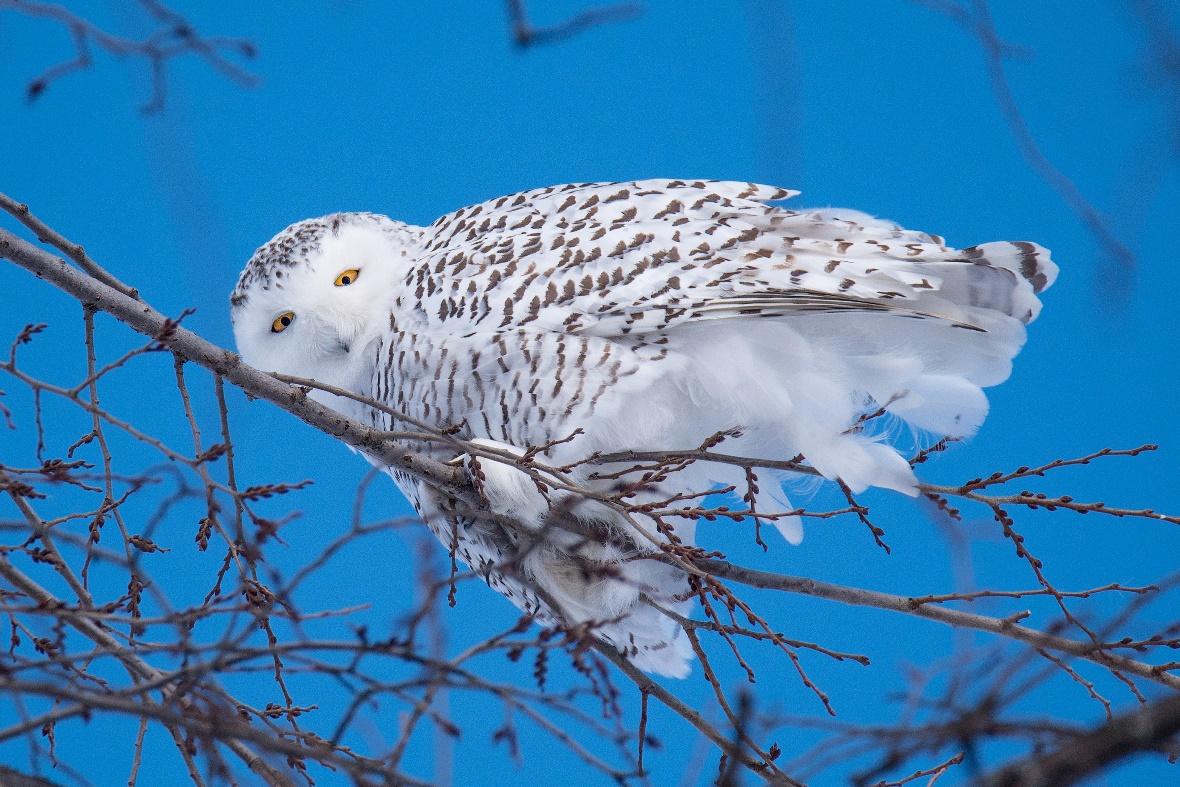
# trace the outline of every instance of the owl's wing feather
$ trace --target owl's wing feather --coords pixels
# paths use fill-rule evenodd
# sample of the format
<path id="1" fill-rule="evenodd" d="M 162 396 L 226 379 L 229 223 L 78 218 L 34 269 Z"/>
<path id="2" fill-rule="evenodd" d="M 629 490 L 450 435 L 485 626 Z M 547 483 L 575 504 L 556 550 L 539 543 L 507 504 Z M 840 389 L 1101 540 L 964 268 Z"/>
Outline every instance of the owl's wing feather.
<path id="1" fill-rule="evenodd" d="M 467 306 L 463 314 L 475 324 L 506 328 L 529 325 L 607 335 L 667 329 L 672 324 L 706 318 L 751 316 L 760 307 L 775 313 L 817 311 L 892 311 L 959 322 L 972 310 L 994 311 L 1028 323 L 1041 308 L 1036 297 L 1057 275 L 1046 251 L 1032 243 L 995 243 L 961 250 L 947 247 L 939 236 L 912 231 L 852 210 L 791 211 L 764 202 L 792 197 L 798 192 L 755 184 L 730 182 L 649 180 L 624 183 L 571 184 L 510 195 L 446 215 L 427 229 L 418 277 L 420 292 Z M 443 319 L 459 310 L 444 306 Z M 763 299 L 759 305 L 743 302 L 748 297 Z"/>

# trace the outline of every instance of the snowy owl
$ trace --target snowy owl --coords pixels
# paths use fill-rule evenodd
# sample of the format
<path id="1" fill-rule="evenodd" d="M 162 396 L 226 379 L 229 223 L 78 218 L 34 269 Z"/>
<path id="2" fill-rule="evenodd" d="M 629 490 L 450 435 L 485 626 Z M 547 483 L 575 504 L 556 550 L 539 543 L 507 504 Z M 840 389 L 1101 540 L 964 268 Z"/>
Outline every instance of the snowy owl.
<path id="1" fill-rule="evenodd" d="M 857 492 L 871 486 L 917 494 L 910 464 L 884 438 L 853 427 L 862 414 L 882 409 L 918 429 L 952 437 L 975 433 L 989 409 L 982 388 L 1003 382 L 1057 270 L 1044 248 L 1029 242 L 995 242 L 963 249 L 854 210 L 790 210 L 773 204 L 798 192 L 758 184 L 696 180 L 563 184 L 509 195 L 445 215 L 426 228 L 367 213 L 340 213 L 292 224 L 255 252 L 231 296 L 235 339 L 245 361 L 259 368 L 317 380 L 377 400 L 391 410 L 446 429 L 473 445 L 515 454 L 578 434 L 548 450 L 550 466 L 562 466 L 598 452 L 688 449 L 721 430 L 741 430 L 724 445 L 727 453 L 768 459 L 803 455 L 816 472 Z M 678 568 L 648 558 L 658 547 L 642 526 L 602 504 L 575 503 L 544 491 L 519 469 L 484 458 L 477 464 L 486 510 L 513 516 L 523 526 L 514 536 L 458 513 L 432 488 L 400 471 L 386 468 L 437 537 L 494 588 L 544 624 L 585 624 L 641 669 L 677 678 L 688 673 L 693 651 L 671 613 L 689 614 L 688 581 Z M 699 463 L 648 494 L 658 498 L 730 481 L 734 468 Z M 320 391 L 316 399 L 382 430 L 403 428 L 388 412 Z M 603 536 L 597 541 L 545 526 L 547 512 L 558 505 Z M 783 477 L 762 480 L 757 511 L 789 511 Z M 477 465 L 445 444 L 415 447 L 474 471 Z M 584 486 L 607 488 L 602 465 L 573 472 Z M 798 519 L 782 519 L 777 528 L 793 544 L 803 537 Z M 546 536 L 518 555 L 516 538 L 531 529 Z M 674 537 L 693 544 L 694 522 L 681 521 Z M 588 573 L 587 560 L 613 570 Z"/>

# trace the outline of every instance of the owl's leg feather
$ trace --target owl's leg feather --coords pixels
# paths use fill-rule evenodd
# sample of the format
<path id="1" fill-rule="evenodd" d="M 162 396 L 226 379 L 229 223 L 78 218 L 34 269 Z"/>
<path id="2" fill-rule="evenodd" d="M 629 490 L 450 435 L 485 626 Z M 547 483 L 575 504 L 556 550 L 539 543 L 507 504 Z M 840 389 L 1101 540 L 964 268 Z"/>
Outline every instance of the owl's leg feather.
<path id="1" fill-rule="evenodd" d="M 539 528 L 550 508 L 549 498 L 528 473 L 508 461 L 466 454 L 463 458 L 466 469 L 493 512 L 501 515 L 514 517 L 527 527 L 534 529 Z M 524 451 L 516 446 L 489 439 L 478 438 L 469 441 L 475 445 L 520 457 L 524 455 Z"/>

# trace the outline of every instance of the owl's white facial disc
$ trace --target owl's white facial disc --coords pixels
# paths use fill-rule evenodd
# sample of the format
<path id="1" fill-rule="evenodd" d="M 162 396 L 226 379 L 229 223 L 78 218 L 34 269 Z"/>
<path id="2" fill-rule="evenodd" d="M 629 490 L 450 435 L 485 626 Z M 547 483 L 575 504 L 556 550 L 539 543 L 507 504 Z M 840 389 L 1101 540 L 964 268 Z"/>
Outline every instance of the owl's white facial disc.
<path id="1" fill-rule="evenodd" d="M 295 375 L 356 390 L 372 368 L 372 339 L 387 322 L 393 306 L 391 293 L 413 234 L 404 225 L 373 213 L 334 214 L 293 224 L 259 249 L 247 264 L 231 297 L 234 334 L 239 352 L 247 363 L 263 370 Z"/>

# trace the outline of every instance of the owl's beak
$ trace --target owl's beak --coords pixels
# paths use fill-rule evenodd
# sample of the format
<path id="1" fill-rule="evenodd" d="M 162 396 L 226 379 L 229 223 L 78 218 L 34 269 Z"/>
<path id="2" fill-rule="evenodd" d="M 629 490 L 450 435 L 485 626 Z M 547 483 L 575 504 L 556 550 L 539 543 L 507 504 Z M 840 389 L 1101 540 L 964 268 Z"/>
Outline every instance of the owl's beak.
<path id="1" fill-rule="evenodd" d="M 355 315 L 340 310 L 328 309 L 316 314 L 316 319 L 322 329 L 322 334 L 325 340 L 323 346 L 326 353 L 338 356 L 343 355 L 348 356 L 361 339 L 363 324 Z"/>

